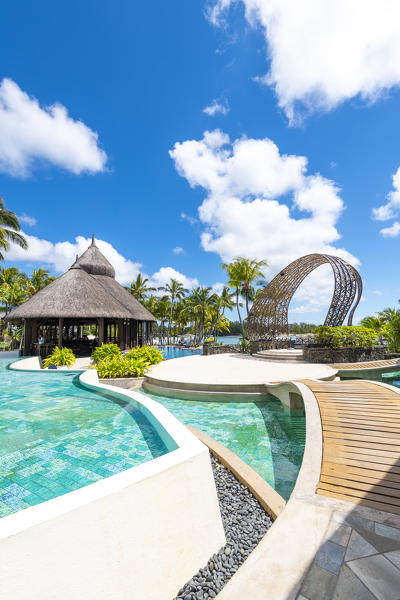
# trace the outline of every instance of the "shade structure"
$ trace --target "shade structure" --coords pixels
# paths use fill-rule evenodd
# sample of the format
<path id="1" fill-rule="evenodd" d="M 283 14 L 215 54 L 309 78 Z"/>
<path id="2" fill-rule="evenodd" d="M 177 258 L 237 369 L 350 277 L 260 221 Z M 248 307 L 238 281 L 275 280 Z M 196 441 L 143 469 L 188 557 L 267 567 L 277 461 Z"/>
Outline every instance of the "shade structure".
<path id="1" fill-rule="evenodd" d="M 112 341 L 117 341 L 122 348 L 149 342 L 151 331 L 151 324 L 156 321 L 155 317 L 122 286 L 115 279 L 115 269 L 98 249 L 93 236 L 91 245 L 74 263 L 69 270 L 8 314 L 7 319 L 11 321 L 24 320 L 24 353 L 31 353 L 39 329 L 58 325 L 57 342 L 62 343 L 64 337 L 73 327 L 74 335 L 78 326 L 93 324 L 98 326 L 98 343 L 108 340 L 107 327 L 113 328 Z"/>
<path id="2" fill-rule="evenodd" d="M 277 275 L 257 297 L 251 309 L 247 322 L 247 333 L 250 340 L 270 339 L 280 335 L 288 334 L 288 307 L 298 287 L 309 274 L 323 264 L 329 264 L 332 269 L 334 277 L 334 290 L 330 306 L 325 321 L 325 325 L 330 326 L 342 325 L 348 314 L 348 325 L 352 325 L 353 315 L 360 301 L 362 293 L 362 278 L 355 268 L 340 257 L 317 253 L 304 256 L 292 262 Z"/>

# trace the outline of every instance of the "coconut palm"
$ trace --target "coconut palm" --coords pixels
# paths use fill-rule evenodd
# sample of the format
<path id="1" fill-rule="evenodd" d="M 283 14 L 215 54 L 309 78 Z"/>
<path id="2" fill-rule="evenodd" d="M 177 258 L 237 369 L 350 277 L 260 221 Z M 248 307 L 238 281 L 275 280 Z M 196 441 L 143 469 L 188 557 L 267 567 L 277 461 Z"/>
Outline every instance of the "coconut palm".
<path id="1" fill-rule="evenodd" d="M 165 323 L 168 318 L 170 311 L 170 302 L 168 297 L 164 295 L 157 300 L 156 307 L 154 313 L 155 317 L 160 321 L 160 335 L 161 341 L 163 341 L 164 335 Z"/>
<path id="2" fill-rule="evenodd" d="M 261 281 L 260 284 L 264 282 L 264 275 L 263 270 L 268 266 L 268 262 L 265 260 L 247 259 L 243 257 L 239 257 L 235 259 L 240 265 L 240 269 L 242 272 L 243 279 L 241 293 L 245 299 L 247 316 L 249 315 L 249 301 L 254 300 L 255 294 L 255 285 L 261 277 Z"/>
<path id="3" fill-rule="evenodd" d="M 130 293 L 134 296 L 137 300 L 142 301 L 146 298 L 147 293 L 157 289 L 146 284 L 150 280 L 145 277 L 140 273 L 137 276 L 136 280 L 133 280 L 130 285 L 125 288 Z"/>
<path id="4" fill-rule="evenodd" d="M 5 260 L 2 251 L 7 251 L 11 243 L 14 243 L 26 250 L 28 246 L 26 239 L 19 233 L 20 229 L 20 226 L 18 218 L 13 212 L 5 208 L 4 200 L 0 196 L 0 260 Z"/>
<path id="5" fill-rule="evenodd" d="M 50 283 L 56 279 L 56 278 L 49 275 L 49 271 L 41 267 L 38 269 L 34 269 L 32 274 L 28 282 L 28 295 L 32 296 L 39 291 L 45 287 Z"/>
<path id="6" fill-rule="evenodd" d="M 170 343 L 171 337 L 171 332 L 173 315 L 174 305 L 176 301 L 182 300 L 185 296 L 186 291 L 184 287 L 180 282 L 175 279 L 171 278 L 170 282 L 163 286 L 158 289 L 168 292 L 166 293 L 170 301 L 170 311 L 168 329 L 168 343 Z"/>
<path id="7" fill-rule="evenodd" d="M 233 297 L 234 293 L 230 292 L 229 288 L 225 285 L 220 295 L 214 293 L 214 307 L 215 309 L 214 324 L 212 329 L 214 337 L 217 338 L 217 334 L 219 329 L 224 329 L 225 327 L 221 328 L 218 324 L 221 319 L 225 319 L 224 314 L 226 309 L 231 310 L 234 305 Z"/>
<path id="8" fill-rule="evenodd" d="M 241 264 L 235 259 L 232 263 L 224 263 L 220 266 L 226 271 L 228 276 L 228 280 L 227 284 L 234 292 L 239 321 L 243 339 L 245 336 L 244 327 L 242 317 L 240 311 L 240 307 L 239 298 L 243 283 L 244 275 L 243 269 Z"/>
<path id="9" fill-rule="evenodd" d="M 193 290 L 192 297 L 192 303 L 193 311 L 198 315 L 199 327 L 199 337 L 200 341 L 204 338 L 205 324 L 206 318 L 210 312 L 210 310 L 215 304 L 215 299 L 211 292 L 211 287 L 200 286 Z"/>

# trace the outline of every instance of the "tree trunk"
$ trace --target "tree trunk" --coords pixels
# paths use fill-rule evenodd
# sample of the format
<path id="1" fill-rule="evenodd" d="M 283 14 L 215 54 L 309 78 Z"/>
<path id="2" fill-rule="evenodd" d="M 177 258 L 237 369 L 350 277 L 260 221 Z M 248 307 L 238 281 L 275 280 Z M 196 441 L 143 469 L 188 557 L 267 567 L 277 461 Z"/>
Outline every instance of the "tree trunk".
<path id="1" fill-rule="evenodd" d="M 239 320 L 241 328 L 242 334 L 243 339 L 245 339 L 245 336 L 243 322 L 241 316 L 239 305 L 239 292 L 240 291 L 236 290 L 236 303 Z"/>

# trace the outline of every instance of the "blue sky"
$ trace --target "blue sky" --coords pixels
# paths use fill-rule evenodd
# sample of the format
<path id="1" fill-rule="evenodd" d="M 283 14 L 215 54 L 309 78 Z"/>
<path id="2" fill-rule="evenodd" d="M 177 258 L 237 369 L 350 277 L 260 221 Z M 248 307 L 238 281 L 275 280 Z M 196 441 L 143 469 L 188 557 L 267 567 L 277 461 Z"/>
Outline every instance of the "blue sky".
<path id="1" fill-rule="evenodd" d="M 396 303 L 400 295 L 398 273 L 400 234 L 400 180 L 391 182 L 400 165 L 399 140 L 400 22 L 398 5 L 390 1 L 383 17 L 377 0 L 365 1 L 361 19 L 356 7 L 349 12 L 340 0 L 331 15 L 325 2 L 303 0 L 294 7 L 285 0 L 154 1 L 140 4 L 126 1 L 6 2 L 1 3 L 0 174 L 0 193 L 9 209 L 26 216 L 22 224 L 30 242 L 28 254 L 12 247 L 7 262 L 29 271 L 35 266 L 45 266 L 57 274 L 67 269 L 77 251 L 83 251 L 92 232 L 100 241 L 99 246 L 116 265 L 120 281 L 125 283 L 141 270 L 159 285 L 173 275 L 187 284 L 213 285 L 225 281 L 220 263 L 239 254 L 268 260 L 267 280 L 294 258 L 310 252 L 337 252 L 360 268 L 366 291 L 357 313 L 359 317 Z M 329 299 L 331 277 L 323 268 L 305 283 L 292 307 L 291 320 L 323 321 Z"/>

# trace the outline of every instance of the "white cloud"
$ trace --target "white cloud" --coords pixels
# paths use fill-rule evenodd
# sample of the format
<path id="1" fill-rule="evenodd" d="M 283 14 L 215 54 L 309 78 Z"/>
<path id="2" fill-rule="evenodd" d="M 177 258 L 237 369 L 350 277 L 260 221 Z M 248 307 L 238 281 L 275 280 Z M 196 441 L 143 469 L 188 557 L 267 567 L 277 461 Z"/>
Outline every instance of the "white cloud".
<path id="1" fill-rule="evenodd" d="M 187 289 L 191 289 L 199 285 L 198 279 L 188 277 L 171 267 L 161 267 L 158 271 L 151 276 L 151 284 L 155 287 L 165 286 L 171 279 L 175 279 L 183 285 Z"/>
<path id="2" fill-rule="evenodd" d="M 206 132 L 201 140 L 190 140 L 175 144 L 170 154 L 180 175 L 186 178 L 192 187 L 199 186 L 203 187 L 207 195 L 199 208 L 199 215 L 204 228 L 201 238 L 202 247 L 207 251 L 218 253 L 223 261 L 229 261 L 238 255 L 268 260 L 273 275 L 293 260 L 303 255 L 315 252 L 338 255 L 357 266 L 358 260 L 346 250 L 335 245 L 340 236 L 336 226 L 344 207 L 336 183 L 318 174 L 307 174 L 307 159 L 302 156 L 282 154 L 271 139 L 248 139 L 244 137 L 231 142 L 228 136 L 219 130 L 211 132 Z M 314 302 L 330 303 L 333 274 L 322 267 L 307 279 L 307 295 L 302 297 L 300 289 L 296 299 L 311 301 L 314 293 Z M 320 288 L 315 288 L 310 282 L 321 281 Z"/>
<path id="3" fill-rule="evenodd" d="M 184 255 L 186 254 L 183 248 L 179 246 L 175 246 L 177 247 L 173 248 L 172 252 L 177 255 Z"/>
<path id="4" fill-rule="evenodd" d="M 18 219 L 20 224 L 24 224 L 30 227 L 34 227 L 37 223 L 37 219 L 34 217 L 30 216 L 25 213 L 21 214 L 23 215 L 18 216 Z"/>
<path id="5" fill-rule="evenodd" d="M 36 266 L 46 266 L 58 274 L 65 272 L 73 263 L 77 254 L 81 255 L 91 243 L 91 239 L 80 236 L 75 237 L 75 241 L 72 243 L 68 241 L 53 243 L 47 240 L 43 239 L 23 233 L 28 243 L 28 250 L 26 251 L 12 243 L 6 254 L 6 261 L 23 262 L 27 262 Z M 141 264 L 127 259 L 122 255 L 108 242 L 101 240 L 96 240 L 97 246 L 114 267 L 116 272 L 116 279 L 122 284 L 128 284 L 137 276 L 140 270 Z"/>
<path id="6" fill-rule="evenodd" d="M 392 181 L 394 190 L 390 191 L 387 195 L 387 203 L 376 208 L 372 210 L 373 219 L 382 221 L 389 220 L 395 218 L 400 212 L 400 166 L 392 177 Z"/>
<path id="7" fill-rule="evenodd" d="M 373 294 L 380 296 L 383 295 L 383 292 L 379 290 L 375 290 L 374 289 Z"/>
<path id="8" fill-rule="evenodd" d="M 181 216 L 181 219 L 187 221 L 189 224 L 194 225 L 196 222 L 197 224 L 197 219 L 191 216 L 186 214 L 187 213 L 182 212 L 180 216 Z"/>
<path id="9" fill-rule="evenodd" d="M 104 151 L 99 147 L 97 134 L 79 120 L 73 120 L 64 106 L 58 103 L 48 106 L 41 107 L 37 99 L 28 95 L 13 80 L 5 78 L 0 85 L 0 171 L 11 175 L 24 177 L 28 176 L 37 164 L 46 162 L 77 174 L 85 172 L 94 173 L 104 170 L 107 157 Z"/>
<path id="10" fill-rule="evenodd" d="M 36 267 L 44 266 L 57 274 L 63 274 L 75 261 L 76 255 L 81 255 L 91 243 L 91 239 L 83 236 L 76 236 L 73 243 L 68 241 L 53 243 L 47 240 L 23 233 L 29 245 L 27 252 L 14 244 L 10 245 L 5 257 L 7 261 L 27 263 Z M 182 283 L 186 289 L 190 289 L 199 285 L 197 278 L 188 277 L 171 267 L 162 267 L 152 275 L 148 275 L 141 270 L 142 264 L 131 260 L 123 256 L 107 241 L 96 239 L 96 245 L 113 266 L 116 272 L 116 279 L 123 285 L 130 284 L 140 272 L 149 279 L 151 286 L 156 287 L 163 286 L 173 278 Z"/>
<path id="11" fill-rule="evenodd" d="M 209 116 L 214 116 L 217 114 L 226 115 L 229 113 L 230 109 L 228 102 L 226 100 L 222 101 L 214 99 L 209 105 L 204 108 L 202 112 L 208 115 Z"/>
<path id="12" fill-rule="evenodd" d="M 400 233 L 400 223 L 396 221 L 389 227 L 385 228 L 384 228 L 380 230 L 380 233 L 383 237 L 388 238 L 386 237 L 392 238 L 397 237 Z"/>
<path id="13" fill-rule="evenodd" d="M 352 98 L 358 97 L 370 103 L 376 101 L 384 92 L 400 84 L 400 3 L 396 0 L 357 0 L 350 2 L 346 0 L 303 0 L 295 2 L 291 0 L 240 0 L 245 7 L 246 20 L 255 27 L 260 25 L 264 33 L 267 48 L 266 53 L 269 66 L 267 74 L 259 79 L 273 88 L 278 98 L 278 103 L 292 123 L 301 118 L 302 113 L 318 110 L 329 110 Z M 229 7 L 239 0 L 217 0 L 209 13 L 210 20 L 215 24 L 221 23 Z"/>

